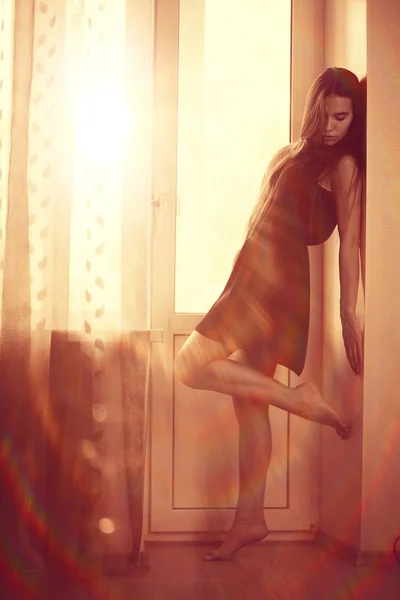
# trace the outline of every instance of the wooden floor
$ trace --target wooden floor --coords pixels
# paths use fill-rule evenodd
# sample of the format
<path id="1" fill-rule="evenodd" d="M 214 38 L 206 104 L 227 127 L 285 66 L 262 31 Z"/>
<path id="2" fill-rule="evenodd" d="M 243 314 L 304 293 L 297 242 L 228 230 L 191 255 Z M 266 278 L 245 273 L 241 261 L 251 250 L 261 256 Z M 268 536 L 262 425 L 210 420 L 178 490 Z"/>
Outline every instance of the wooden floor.
<path id="1" fill-rule="evenodd" d="M 101 579 L 96 587 L 99 593 L 93 594 L 69 581 L 42 581 L 41 590 L 34 598 L 40 600 L 235 600 L 400 600 L 400 564 L 377 567 L 356 567 L 330 555 L 314 544 L 281 544 L 267 543 L 245 548 L 229 562 L 207 563 L 202 558 L 207 546 L 173 545 L 151 546 L 146 549 L 149 566 L 143 568 L 138 566 Z M 15 600 L 19 596 L 1 594 L 2 600 Z"/>
<path id="2" fill-rule="evenodd" d="M 110 597 L 117 600 L 314 600 L 400 600 L 400 564 L 376 568 L 357 567 L 331 556 L 313 544 L 262 544 L 241 550 L 230 562 L 207 563 L 202 560 L 206 548 L 199 546 L 150 546 L 147 551 L 150 566 L 146 569 L 136 568 L 128 578 L 113 578 L 108 581 Z"/>

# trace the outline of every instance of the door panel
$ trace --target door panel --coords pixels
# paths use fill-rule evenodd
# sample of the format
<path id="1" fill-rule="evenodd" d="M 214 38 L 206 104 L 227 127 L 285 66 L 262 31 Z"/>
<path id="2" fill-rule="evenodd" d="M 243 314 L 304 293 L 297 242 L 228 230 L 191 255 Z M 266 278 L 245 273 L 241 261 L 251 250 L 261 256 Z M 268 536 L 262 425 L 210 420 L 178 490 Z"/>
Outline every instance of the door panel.
<path id="1" fill-rule="evenodd" d="M 218 394 L 189 390 L 173 379 L 173 361 L 181 345 L 220 293 L 230 272 L 234 256 L 244 240 L 245 226 L 255 202 L 265 168 L 274 153 L 289 141 L 294 108 L 291 104 L 291 5 L 298 12 L 299 1 L 250 0 L 157 0 L 155 15 L 155 89 L 153 210 L 152 301 L 152 327 L 164 333 L 153 346 L 152 375 L 150 494 L 150 534 L 196 534 L 200 532 L 225 530 L 231 523 L 237 496 L 237 429 L 231 399 Z M 272 531 L 308 531 L 315 520 L 314 482 L 318 457 L 315 426 L 272 407 L 270 411 L 273 435 L 273 455 L 266 488 L 265 509 L 269 526 Z M 275 377 L 286 385 L 294 381 L 286 368 L 278 367 Z M 295 106 L 297 113 L 303 109 L 304 98 Z"/>
<path id="2" fill-rule="evenodd" d="M 163 342 L 153 344 L 152 377 L 150 504 L 150 534 L 191 534 L 195 540 L 202 532 L 219 532 L 227 529 L 232 521 L 237 493 L 237 429 L 230 400 L 221 395 L 186 389 L 172 377 L 173 358 L 187 334 L 170 331 L 164 331 Z M 266 488 L 265 515 L 271 532 L 303 532 L 313 529 L 315 521 L 315 485 L 318 463 L 318 429 L 315 425 L 271 407 L 270 411 L 273 437 L 273 455 Z M 288 371 L 278 367 L 275 378 L 288 385 Z"/>

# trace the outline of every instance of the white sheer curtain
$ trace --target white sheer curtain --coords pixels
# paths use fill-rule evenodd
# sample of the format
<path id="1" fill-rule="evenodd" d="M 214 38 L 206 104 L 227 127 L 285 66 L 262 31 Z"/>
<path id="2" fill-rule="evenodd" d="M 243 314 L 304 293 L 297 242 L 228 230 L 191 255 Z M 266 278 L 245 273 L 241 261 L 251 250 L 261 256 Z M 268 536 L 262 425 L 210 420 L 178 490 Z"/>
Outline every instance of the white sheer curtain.
<path id="1" fill-rule="evenodd" d="M 42 490 L 37 497 L 46 500 L 46 454 L 52 449 L 60 458 L 64 451 L 75 453 L 71 468 L 80 473 L 73 481 L 82 497 L 92 501 L 90 547 L 97 541 L 97 550 L 122 553 L 137 548 L 138 531 L 133 531 L 139 493 L 131 490 L 141 481 L 143 456 L 135 456 L 134 447 L 143 452 L 144 443 L 149 347 L 148 335 L 149 199 L 151 147 L 151 1 L 132 0 L 1 0 L 0 123 L 1 198 L 0 213 L 0 259 L 1 363 L 5 394 L 12 397 L 15 409 L 5 416 L 10 437 L 22 465 L 31 473 L 32 486 Z M 29 415 L 41 424 L 41 437 L 28 449 L 31 433 L 23 418 Z M 16 483 L 14 493 L 21 503 L 28 501 Z M 91 472 L 89 491 L 83 493 L 86 472 Z M 70 430 L 68 451 L 63 445 L 66 427 Z M 35 505 L 30 503 L 31 521 L 36 524 Z M 4 471 L 10 473 L 11 465 L 4 461 Z M 37 464 L 29 471 L 27 464 Z M 95 416 L 89 424 L 88 414 Z"/>

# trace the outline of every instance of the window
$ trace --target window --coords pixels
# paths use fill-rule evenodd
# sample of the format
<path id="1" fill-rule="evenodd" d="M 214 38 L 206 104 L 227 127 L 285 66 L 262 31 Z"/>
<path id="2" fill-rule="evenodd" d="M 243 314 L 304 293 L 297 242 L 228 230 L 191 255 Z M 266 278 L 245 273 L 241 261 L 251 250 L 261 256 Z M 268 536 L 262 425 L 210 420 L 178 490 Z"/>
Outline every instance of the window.
<path id="1" fill-rule="evenodd" d="M 181 0 L 180 9 L 178 115 L 175 313 L 205 313 L 222 290 L 231 269 L 234 258 L 244 239 L 246 225 L 258 196 L 261 180 L 267 165 L 275 152 L 290 141 L 291 11 L 290 0 Z"/>

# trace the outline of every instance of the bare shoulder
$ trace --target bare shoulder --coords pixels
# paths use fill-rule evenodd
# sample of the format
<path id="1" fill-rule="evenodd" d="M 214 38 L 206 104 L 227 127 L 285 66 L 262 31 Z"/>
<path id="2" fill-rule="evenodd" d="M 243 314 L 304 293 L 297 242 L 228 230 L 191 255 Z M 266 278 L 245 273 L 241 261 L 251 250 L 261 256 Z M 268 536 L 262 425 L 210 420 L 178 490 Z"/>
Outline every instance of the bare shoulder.
<path id="1" fill-rule="evenodd" d="M 334 185 L 340 187 L 349 187 L 355 180 L 358 176 L 358 167 L 356 161 L 352 155 L 344 155 L 339 161 L 335 167 L 333 171 L 332 177 Z"/>

